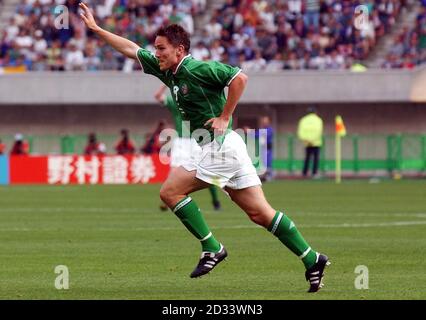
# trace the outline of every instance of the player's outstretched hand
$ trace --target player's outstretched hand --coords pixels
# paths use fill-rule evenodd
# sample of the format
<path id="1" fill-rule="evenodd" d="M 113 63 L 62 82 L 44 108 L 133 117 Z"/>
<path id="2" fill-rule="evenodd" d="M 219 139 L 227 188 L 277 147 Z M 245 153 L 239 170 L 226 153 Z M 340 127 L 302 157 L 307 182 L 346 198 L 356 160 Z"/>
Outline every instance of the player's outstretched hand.
<path id="1" fill-rule="evenodd" d="M 93 15 L 89 7 L 87 6 L 82 2 L 78 4 L 80 5 L 79 6 L 83 11 L 84 12 L 80 14 L 81 17 L 84 22 L 89 29 L 94 30 L 98 27 L 95 20 Z"/>

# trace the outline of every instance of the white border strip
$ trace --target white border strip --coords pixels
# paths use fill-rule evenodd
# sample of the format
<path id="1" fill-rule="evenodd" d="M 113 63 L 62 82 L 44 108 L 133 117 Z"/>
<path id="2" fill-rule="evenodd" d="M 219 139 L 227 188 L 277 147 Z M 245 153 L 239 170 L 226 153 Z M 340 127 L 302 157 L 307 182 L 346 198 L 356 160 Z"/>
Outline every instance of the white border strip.
<path id="1" fill-rule="evenodd" d="M 202 242 L 208 239 L 212 236 L 212 232 L 210 232 L 207 236 L 200 240 Z"/>
<path id="2" fill-rule="evenodd" d="M 311 247 L 308 247 L 303 253 L 303 254 L 299 256 L 300 259 L 304 259 L 302 258 L 306 257 L 307 254 L 311 251 Z"/>
<path id="3" fill-rule="evenodd" d="M 136 55 L 135 53 L 136 59 L 139 63 L 141 67 L 143 72 L 145 72 L 144 69 L 143 65 L 140 59 L 139 58 L 138 54 L 139 50 L 143 49 L 140 47 L 136 50 Z"/>
<path id="4" fill-rule="evenodd" d="M 228 87 L 234 79 L 242 72 L 242 69 L 239 69 L 239 70 L 230 80 L 227 84 Z"/>
<path id="5" fill-rule="evenodd" d="M 187 197 L 187 198 L 181 201 L 173 210 L 174 213 L 178 211 L 180 209 L 186 205 L 193 200 L 192 199 L 191 197 Z"/>
<path id="6" fill-rule="evenodd" d="M 278 227 L 278 226 L 280 223 L 283 217 L 283 213 L 281 212 L 280 212 L 278 217 L 271 231 L 272 234 L 275 234 L 276 230 Z"/>

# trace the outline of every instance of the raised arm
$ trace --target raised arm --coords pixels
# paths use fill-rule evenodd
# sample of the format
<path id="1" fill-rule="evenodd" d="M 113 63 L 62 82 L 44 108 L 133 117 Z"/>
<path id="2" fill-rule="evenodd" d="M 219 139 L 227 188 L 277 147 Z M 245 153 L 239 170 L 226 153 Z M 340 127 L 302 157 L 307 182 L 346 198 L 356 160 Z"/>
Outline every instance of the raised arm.
<path id="1" fill-rule="evenodd" d="M 88 28 L 98 35 L 101 38 L 115 49 L 124 55 L 132 59 L 136 59 L 136 54 L 139 47 L 137 44 L 127 39 L 114 34 L 108 31 L 103 29 L 97 25 L 89 7 L 88 7 L 83 3 L 78 4 L 83 11 L 80 16 Z"/>

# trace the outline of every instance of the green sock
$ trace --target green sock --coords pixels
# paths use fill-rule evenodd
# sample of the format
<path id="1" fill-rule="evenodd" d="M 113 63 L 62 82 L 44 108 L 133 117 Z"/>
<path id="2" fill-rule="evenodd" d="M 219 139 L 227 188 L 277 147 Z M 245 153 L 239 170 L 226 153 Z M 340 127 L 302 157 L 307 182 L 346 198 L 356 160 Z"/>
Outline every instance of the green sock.
<path id="1" fill-rule="evenodd" d="M 220 244 L 214 237 L 204 219 L 198 206 L 190 197 L 187 197 L 182 200 L 174 207 L 173 211 L 186 227 L 196 238 L 200 240 L 202 247 L 203 251 L 218 253 L 220 249 Z"/>
<path id="2" fill-rule="evenodd" d="M 212 198 L 212 202 L 215 203 L 219 202 L 219 200 L 216 186 L 212 185 L 209 188 L 210 193 Z"/>
<path id="3" fill-rule="evenodd" d="M 313 250 L 311 248 L 297 229 L 294 223 L 287 216 L 280 212 L 276 212 L 276 214 L 271 224 L 268 229 L 271 233 L 275 235 L 282 243 L 301 259 L 307 269 L 314 265 L 316 262 L 317 257 L 317 253 Z"/>

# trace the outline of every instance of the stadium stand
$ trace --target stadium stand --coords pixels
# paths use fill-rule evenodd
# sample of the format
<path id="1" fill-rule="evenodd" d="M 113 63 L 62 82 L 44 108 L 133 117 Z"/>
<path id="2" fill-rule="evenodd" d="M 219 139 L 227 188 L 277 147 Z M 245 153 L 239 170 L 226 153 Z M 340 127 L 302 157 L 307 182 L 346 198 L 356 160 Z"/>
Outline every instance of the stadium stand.
<path id="1" fill-rule="evenodd" d="M 354 10 L 362 1 L 352 0 L 337 1 L 331 0 L 237 0 L 215 1 L 215 6 L 204 0 L 186 0 L 182 1 L 168 0 L 90 0 L 86 2 L 93 7 L 98 21 L 103 27 L 151 49 L 155 33 L 160 26 L 171 23 L 181 23 L 193 36 L 192 54 L 198 59 L 212 59 L 240 66 L 246 71 L 270 71 L 311 69 L 315 70 L 332 69 L 349 69 L 356 63 L 366 61 L 380 39 L 390 34 L 402 12 L 413 1 L 407 0 L 371 0 L 366 2 L 370 13 L 367 29 L 357 30 L 354 26 Z M 12 69 L 16 71 L 121 70 L 129 72 L 141 68 L 138 64 L 118 54 L 85 29 L 78 16 L 78 0 L 21 0 L 6 24 L 0 24 L 0 67 Z M 386 59 L 380 66 L 386 68 L 410 68 L 425 62 L 425 1 L 423 1 L 414 29 L 404 29 L 397 35 Z M 56 25 L 69 22 L 69 28 L 58 29 Z M 17 0 L 0 0 L 10 7 Z M 65 9 L 69 12 L 69 19 L 60 19 Z M 0 19 L 7 18 L 4 13 Z"/>
<path id="2" fill-rule="evenodd" d="M 55 71 L 70 70 L 115 70 L 127 68 L 126 62 L 122 57 L 103 45 L 94 35 L 86 31 L 78 15 L 78 0 L 23 0 L 17 5 L 15 14 L 10 17 L 6 26 L 0 34 L 0 66 L 7 67 L 20 67 L 24 69 L 40 71 L 49 70 Z M 120 1 L 110 0 L 92 0 L 86 2 L 94 8 L 97 20 L 105 28 L 144 46 L 152 42 L 157 29 L 164 24 L 180 23 L 192 34 L 194 29 L 193 22 L 193 16 L 203 13 L 205 6 L 205 1 L 201 0 L 165 1 L 149 0 L 124 0 Z"/>
<path id="3" fill-rule="evenodd" d="M 385 60 L 382 65 L 383 68 L 402 68 L 411 69 L 418 65 L 422 64 L 426 62 L 426 1 L 421 1 L 421 6 L 417 14 L 413 28 L 405 27 L 403 28 L 394 36 L 394 40 L 390 47 Z"/>

